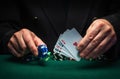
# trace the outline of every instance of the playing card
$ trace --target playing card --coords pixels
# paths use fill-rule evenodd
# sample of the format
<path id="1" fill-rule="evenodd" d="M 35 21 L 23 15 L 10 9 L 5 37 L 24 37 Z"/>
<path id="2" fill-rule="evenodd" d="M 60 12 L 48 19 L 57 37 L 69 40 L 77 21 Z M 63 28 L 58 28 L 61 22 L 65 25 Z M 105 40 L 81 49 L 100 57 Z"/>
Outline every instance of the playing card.
<path id="1" fill-rule="evenodd" d="M 66 48 L 60 41 L 59 39 L 62 37 L 62 33 L 59 37 L 58 41 L 57 41 L 55 46 L 53 50 L 55 53 L 59 53 L 67 57 L 69 57 L 73 59 L 75 58 L 71 55 L 70 54 L 70 53 Z"/>
<path id="2" fill-rule="evenodd" d="M 67 57 L 73 58 L 74 60 L 74 58 L 70 52 L 60 41 L 59 39 L 58 44 L 57 43 L 55 49 L 58 49 L 61 53 L 62 54 L 63 54 Z"/>
<path id="3" fill-rule="evenodd" d="M 78 61 L 80 61 L 81 58 L 80 58 L 78 54 L 78 49 L 77 51 L 76 47 L 78 43 L 81 39 L 82 38 L 78 31 L 74 28 L 70 29 L 67 29 L 62 35 L 61 33 L 55 45 L 53 50 L 54 52 L 55 53 L 61 56 L 62 55 L 71 59 Z M 60 58 L 64 58 L 65 57 L 60 57 Z M 59 56 L 55 56 L 58 57 L 59 58 Z"/>
<path id="4" fill-rule="evenodd" d="M 75 61 L 79 61 L 80 59 L 79 55 L 78 54 L 78 50 L 76 48 L 77 44 L 82 38 L 78 31 L 74 28 L 70 30 L 63 33 L 61 38 L 59 39 L 64 46 L 69 50 L 71 55 L 77 60 Z"/>

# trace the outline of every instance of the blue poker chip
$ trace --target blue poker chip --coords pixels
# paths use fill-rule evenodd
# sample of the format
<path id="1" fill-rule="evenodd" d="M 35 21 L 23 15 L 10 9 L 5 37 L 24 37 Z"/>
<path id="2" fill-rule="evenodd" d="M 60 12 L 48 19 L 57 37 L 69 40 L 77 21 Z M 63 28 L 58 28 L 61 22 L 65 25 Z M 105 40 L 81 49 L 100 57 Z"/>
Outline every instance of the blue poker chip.
<path id="1" fill-rule="evenodd" d="M 42 61 L 40 60 L 47 61 L 51 58 L 51 52 L 49 52 L 47 46 L 45 45 L 41 45 L 39 46 L 38 47 L 38 56 L 36 58 L 33 54 L 32 56 L 32 53 L 30 53 L 26 56 L 22 58 L 24 59 L 22 60 L 29 61 L 27 62 L 32 61 L 38 60 Z"/>
<path id="2" fill-rule="evenodd" d="M 48 54 L 48 49 L 46 45 L 42 45 L 38 46 L 38 57 L 41 58 L 45 58 Z"/>

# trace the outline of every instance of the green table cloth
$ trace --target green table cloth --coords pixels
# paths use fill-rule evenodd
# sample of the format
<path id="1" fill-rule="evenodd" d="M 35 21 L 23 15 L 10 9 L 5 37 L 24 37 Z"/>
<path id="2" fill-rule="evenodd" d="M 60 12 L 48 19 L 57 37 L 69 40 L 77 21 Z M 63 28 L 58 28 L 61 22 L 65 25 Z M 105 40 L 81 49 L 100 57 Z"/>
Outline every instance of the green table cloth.
<path id="1" fill-rule="evenodd" d="M 89 61 L 82 59 L 82 60 L 78 62 L 74 61 L 56 61 L 50 60 L 46 62 L 35 61 L 29 62 L 25 62 L 18 60 L 17 59 L 10 55 L 0 55 L 0 79 L 120 79 L 120 60 L 119 60 L 115 62 L 105 62 Z"/>

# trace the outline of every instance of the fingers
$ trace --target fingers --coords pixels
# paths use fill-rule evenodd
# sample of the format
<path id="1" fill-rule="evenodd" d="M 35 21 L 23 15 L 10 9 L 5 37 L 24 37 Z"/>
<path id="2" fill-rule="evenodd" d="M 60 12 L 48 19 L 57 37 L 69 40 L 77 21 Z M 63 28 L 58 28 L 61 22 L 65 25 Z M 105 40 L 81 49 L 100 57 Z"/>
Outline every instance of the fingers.
<path id="1" fill-rule="evenodd" d="M 18 57 L 22 57 L 22 54 L 21 54 L 14 48 L 13 44 L 9 43 L 8 42 L 8 46 L 9 50 L 14 56 L 20 58 Z"/>
<path id="2" fill-rule="evenodd" d="M 26 45 L 29 49 L 32 53 L 33 51 L 33 53 L 36 57 L 38 54 L 37 48 L 35 44 L 31 35 L 31 32 L 25 29 L 23 29 L 22 32 L 22 36 L 24 41 Z"/>
<path id="3" fill-rule="evenodd" d="M 8 47 L 14 56 L 15 55 L 17 57 L 21 57 L 28 53 L 29 52 L 25 52 L 29 50 L 30 51 L 34 54 L 33 55 L 37 56 L 38 54 L 37 46 L 42 45 L 40 44 L 44 44 L 44 42 L 34 34 L 34 33 L 27 29 L 23 29 L 15 33 L 14 34 L 11 38 L 9 42 L 8 43 Z"/>
<path id="4" fill-rule="evenodd" d="M 88 45 L 96 36 L 100 31 L 102 29 L 98 29 L 98 27 L 96 27 L 92 28 L 94 26 L 92 25 L 97 26 L 99 26 L 98 22 L 97 24 L 93 24 L 92 24 L 89 29 L 91 31 L 87 31 L 87 32 L 84 38 L 79 42 L 77 47 L 80 52 L 85 49 Z M 84 54 L 82 52 L 80 56 L 83 57 L 84 57 Z M 90 29 L 91 27 L 92 29 Z"/>
<path id="5" fill-rule="evenodd" d="M 106 52 L 111 46 L 115 44 L 116 40 L 116 37 L 112 36 L 112 37 L 105 38 L 96 48 L 96 49 L 91 52 L 93 53 L 91 53 L 86 57 L 90 58 L 91 57 L 95 59 L 96 58 Z"/>
<path id="6" fill-rule="evenodd" d="M 96 48 L 93 49 L 86 57 L 86 59 L 93 58 L 95 59 L 96 58 L 104 53 L 115 43 L 116 39 L 114 36 L 109 36 L 107 37 L 99 43 L 96 47 Z"/>
<path id="7" fill-rule="evenodd" d="M 18 49 L 22 51 L 25 51 L 27 47 L 24 41 L 21 31 L 19 32 L 18 32 L 14 34 L 14 38 L 18 44 L 19 46 L 19 48 Z"/>
<path id="8" fill-rule="evenodd" d="M 14 47 L 18 52 L 19 53 L 20 53 L 22 57 L 24 55 L 28 53 L 24 52 L 27 50 L 27 47 L 23 39 L 21 31 L 19 32 L 14 33 L 14 34 L 13 38 L 10 38 L 14 40 L 12 43 L 12 44 Z"/>
<path id="9" fill-rule="evenodd" d="M 87 56 L 86 58 L 86 59 L 90 58 L 90 57 L 86 55 L 88 55 L 90 52 L 92 55 L 92 51 L 106 38 L 107 39 L 111 38 L 111 34 L 110 36 L 107 35 L 111 33 L 111 30 L 107 29 L 103 30 L 101 29 L 102 32 L 99 32 L 94 38 L 84 49 L 81 53 L 83 57 L 86 56 Z M 109 41 L 109 40 L 108 39 L 108 41 Z M 107 41 L 106 42 L 107 44 Z M 103 44 L 103 46 L 104 46 L 104 45 Z"/>
<path id="10" fill-rule="evenodd" d="M 22 49 L 22 48 L 19 43 L 17 39 L 16 38 L 16 34 L 19 38 L 19 34 L 18 36 L 16 32 L 11 38 L 8 44 L 8 47 L 10 51 L 11 52 L 15 55 L 14 56 L 18 57 L 22 57 L 24 53 L 24 51 L 20 49 Z"/>
<path id="11" fill-rule="evenodd" d="M 107 22 L 104 20 L 100 20 L 102 19 L 98 20 L 92 23 L 90 27 L 89 27 L 85 36 L 79 43 L 78 45 L 78 49 L 80 52 L 80 56 L 87 59 L 91 58 L 95 58 L 104 53 L 114 44 L 115 44 L 116 39 L 116 35 L 112 26 L 113 25 L 111 25 Z M 113 41 L 113 43 L 110 42 Z"/>
<path id="12" fill-rule="evenodd" d="M 26 29 L 21 30 L 23 31 L 23 35 L 22 35 L 25 42 L 25 43 L 29 49 L 33 54 L 33 55 L 38 56 L 38 52 L 37 47 L 42 44 L 43 44 L 45 43 L 32 32 L 27 30 L 27 31 L 26 33 Z"/>

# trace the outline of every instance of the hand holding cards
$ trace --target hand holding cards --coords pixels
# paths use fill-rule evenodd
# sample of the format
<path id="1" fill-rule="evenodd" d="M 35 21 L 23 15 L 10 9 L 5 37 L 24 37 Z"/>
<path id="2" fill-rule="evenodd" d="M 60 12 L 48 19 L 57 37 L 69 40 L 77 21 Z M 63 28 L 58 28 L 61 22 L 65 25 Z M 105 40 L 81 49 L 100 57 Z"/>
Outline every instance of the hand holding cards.
<path id="1" fill-rule="evenodd" d="M 64 59 L 64 57 L 66 57 L 70 59 L 72 59 L 76 61 L 80 61 L 81 58 L 80 58 L 78 50 L 76 48 L 77 44 L 82 38 L 82 37 L 79 33 L 75 28 L 71 28 L 73 29 L 67 29 L 62 35 L 61 33 L 57 41 L 55 46 L 54 47 L 53 52 L 54 50 L 54 54 L 56 54 L 60 56 L 55 56 L 55 59 L 61 59 L 59 60 Z"/>

